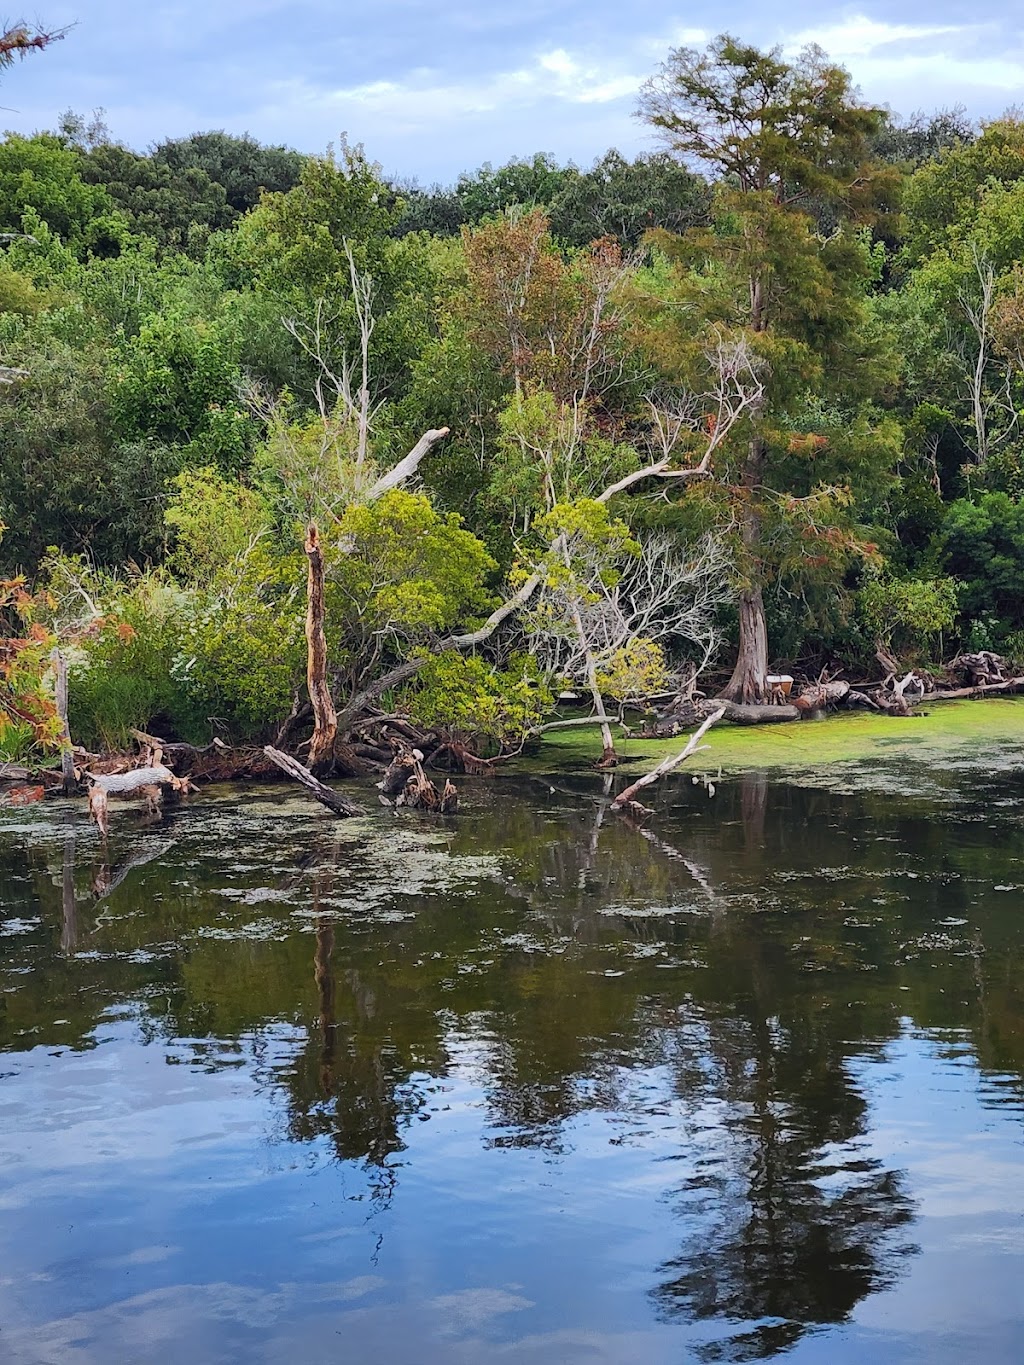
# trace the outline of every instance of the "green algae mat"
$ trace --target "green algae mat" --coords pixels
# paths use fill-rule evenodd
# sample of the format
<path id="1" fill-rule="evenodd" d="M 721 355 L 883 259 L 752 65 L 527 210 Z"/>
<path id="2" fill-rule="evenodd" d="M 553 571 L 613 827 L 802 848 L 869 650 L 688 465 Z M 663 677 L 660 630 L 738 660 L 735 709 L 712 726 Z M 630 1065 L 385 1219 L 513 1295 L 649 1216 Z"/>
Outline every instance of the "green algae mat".
<path id="1" fill-rule="evenodd" d="M 1024 697 L 972 701 L 940 702 L 922 708 L 912 717 L 899 718 L 862 711 L 836 714 L 823 719 L 750 727 L 720 723 L 706 735 L 707 748 L 689 761 L 686 771 L 733 773 L 765 769 L 795 776 L 852 773 L 868 764 L 891 770 L 894 765 L 921 764 L 934 768 L 1009 768 L 1024 763 Z M 553 767 L 564 770 L 593 763 L 601 753 L 597 727 L 549 732 L 539 755 L 526 765 L 536 771 Z M 615 740 L 622 761 L 619 772 L 641 772 L 678 750 L 686 736 L 662 740 Z"/>

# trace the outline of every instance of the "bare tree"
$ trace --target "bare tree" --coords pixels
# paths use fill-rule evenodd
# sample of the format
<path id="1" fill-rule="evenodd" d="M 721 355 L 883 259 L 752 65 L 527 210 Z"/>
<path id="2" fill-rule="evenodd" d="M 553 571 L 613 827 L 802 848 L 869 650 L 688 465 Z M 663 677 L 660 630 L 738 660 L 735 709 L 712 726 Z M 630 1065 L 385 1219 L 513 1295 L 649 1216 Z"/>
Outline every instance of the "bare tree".
<path id="1" fill-rule="evenodd" d="M 990 453 L 1004 443 L 1017 428 L 1019 419 L 1012 392 L 1012 381 L 1020 362 L 1017 355 L 997 357 L 994 350 L 993 323 L 995 296 L 995 271 L 987 257 L 973 243 L 971 250 L 976 285 L 973 291 L 960 290 L 958 302 L 972 334 L 970 352 L 961 344 L 954 347 L 964 372 L 966 394 L 970 405 L 974 439 L 972 452 L 978 465 L 984 465 Z"/>

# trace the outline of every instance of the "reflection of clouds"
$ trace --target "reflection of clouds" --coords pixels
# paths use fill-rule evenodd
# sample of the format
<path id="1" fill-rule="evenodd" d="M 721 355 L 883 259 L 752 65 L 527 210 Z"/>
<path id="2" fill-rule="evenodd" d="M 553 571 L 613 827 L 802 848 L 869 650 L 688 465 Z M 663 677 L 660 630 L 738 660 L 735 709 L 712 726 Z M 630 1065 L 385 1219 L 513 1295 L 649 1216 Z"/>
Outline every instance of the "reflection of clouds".
<path id="1" fill-rule="evenodd" d="M 328 1313 L 331 1306 L 352 1303 L 380 1289 L 386 1283 L 377 1276 L 363 1276 L 335 1283 L 283 1284 L 269 1292 L 227 1282 L 167 1286 L 126 1298 L 98 1309 L 76 1313 L 29 1328 L 5 1321 L 4 1339 L 9 1365 L 27 1365 L 59 1359 L 63 1365 L 108 1365 L 114 1361 L 200 1362 L 210 1365 L 237 1361 L 239 1347 L 245 1344 L 253 1359 L 282 1359 L 275 1350 L 290 1338 L 300 1351 L 306 1313 Z"/>
<path id="2" fill-rule="evenodd" d="M 445 1329 L 453 1333 L 459 1333 L 478 1330 L 496 1317 L 535 1306 L 531 1300 L 505 1290 L 488 1288 L 474 1288 L 434 1298 L 431 1305 L 445 1320 Z"/>
<path id="3" fill-rule="evenodd" d="M 497 1316 L 533 1307 L 531 1301 L 502 1289 L 478 1288 L 402 1305 L 400 1315 L 391 1304 L 360 1302 L 385 1285 L 379 1277 L 369 1276 L 337 1283 L 285 1284 L 268 1293 L 227 1282 L 176 1285 L 129 1297 L 98 1310 L 73 1314 L 30 1329 L 16 1325 L 4 1331 L 6 1365 L 35 1365 L 58 1360 L 64 1365 L 110 1365 L 114 1361 L 151 1361 L 166 1365 L 235 1365 L 240 1358 L 269 1365 L 293 1365 L 299 1361 L 379 1360 L 389 1365 L 479 1365 L 482 1361 L 521 1365 L 679 1365 L 679 1336 L 656 1329 L 620 1332 L 568 1328 L 524 1335 L 513 1341 L 494 1341 L 488 1331 Z M 454 1332 L 435 1333 L 437 1312 L 451 1316 Z"/>

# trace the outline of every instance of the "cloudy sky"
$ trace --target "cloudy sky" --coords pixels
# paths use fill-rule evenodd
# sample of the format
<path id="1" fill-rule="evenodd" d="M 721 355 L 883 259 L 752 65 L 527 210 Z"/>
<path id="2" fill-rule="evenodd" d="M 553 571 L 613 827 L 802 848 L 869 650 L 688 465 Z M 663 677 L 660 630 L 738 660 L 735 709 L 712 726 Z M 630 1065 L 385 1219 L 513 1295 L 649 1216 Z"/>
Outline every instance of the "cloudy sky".
<path id="1" fill-rule="evenodd" d="M 140 148 L 165 137 L 217 126 L 318 152 L 343 131 L 389 172 L 432 180 L 450 180 L 461 170 L 542 150 L 586 165 L 611 145 L 632 154 L 651 145 L 649 135 L 631 116 L 637 88 L 674 44 L 696 45 L 724 29 L 746 40 L 793 50 L 812 40 L 849 68 L 866 96 L 905 113 L 964 103 L 974 116 L 994 115 L 1024 100 L 1024 4 L 1019 0 L 861 0 L 849 6 L 826 0 L 690 0 L 403 0 L 38 0 L 47 26 L 77 24 L 63 42 L 4 75 L 5 126 L 22 132 L 52 126 L 62 108 L 86 112 L 101 106 L 116 137 Z"/>

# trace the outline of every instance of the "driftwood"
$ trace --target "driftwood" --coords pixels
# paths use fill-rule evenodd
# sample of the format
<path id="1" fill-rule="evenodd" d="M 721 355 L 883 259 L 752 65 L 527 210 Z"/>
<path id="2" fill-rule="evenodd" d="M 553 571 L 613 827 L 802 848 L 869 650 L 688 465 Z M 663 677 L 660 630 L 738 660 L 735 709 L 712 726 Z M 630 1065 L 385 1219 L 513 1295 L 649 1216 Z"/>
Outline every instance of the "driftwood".
<path id="1" fill-rule="evenodd" d="M 263 750 L 266 757 L 289 776 L 309 790 L 316 800 L 338 815 L 344 817 L 365 815 L 364 809 L 340 793 L 324 785 L 305 767 L 290 756 L 268 744 Z"/>
<path id="2" fill-rule="evenodd" d="M 153 764 L 124 773 L 101 775 L 85 773 L 90 785 L 88 796 L 89 815 L 96 823 L 100 834 L 105 837 L 109 829 L 108 800 L 111 795 L 125 796 L 144 795 L 152 811 L 158 809 L 164 788 L 169 788 L 177 794 L 186 794 L 190 789 L 189 779 L 178 777 L 162 763 L 158 762 Z"/>
<path id="3" fill-rule="evenodd" d="M 616 797 L 611 806 L 612 811 L 626 811 L 635 818 L 642 818 L 650 814 L 650 810 L 634 799 L 638 792 L 672 771 L 701 748 L 700 741 L 708 730 L 726 715 L 726 706 L 723 702 L 690 737 L 685 747 L 677 755 L 666 758 L 653 770 L 632 784 Z"/>
<path id="4" fill-rule="evenodd" d="M 976 685 L 1003 683 L 1009 680 L 1013 675 L 1013 666 L 1009 660 L 991 651 L 984 650 L 974 653 L 965 653 L 958 656 L 948 665 L 946 670 L 951 679 L 972 683 Z"/>
<path id="5" fill-rule="evenodd" d="M 823 681 L 803 687 L 792 703 L 805 714 L 812 711 L 819 711 L 846 701 L 851 693 L 851 684 L 844 680 L 835 680 L 831 681 Z"/>
<path id="6" fill-rule="evenodd" d="M 458 793 L 453 783 L 448 779 L 440 793 L 425 771 L 423 765 L 424 756 L 421 750 L 415 749 L 397 754 L 378 785 L 386 804 L 392 804 L 387 798 L 394 797 L 394 805 L 446 814 L 456 813 L 458 806 Z"/>
<path id="7" fill-rule="evenodd" d="M 1008 678 L 999 682 L 939 690 L 916 699 L 931 702 L 950 700 L 979 698 L 987 695 L 1004 693 L 1024 689 L 1024 676 Z"/>

